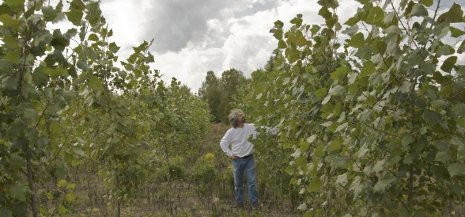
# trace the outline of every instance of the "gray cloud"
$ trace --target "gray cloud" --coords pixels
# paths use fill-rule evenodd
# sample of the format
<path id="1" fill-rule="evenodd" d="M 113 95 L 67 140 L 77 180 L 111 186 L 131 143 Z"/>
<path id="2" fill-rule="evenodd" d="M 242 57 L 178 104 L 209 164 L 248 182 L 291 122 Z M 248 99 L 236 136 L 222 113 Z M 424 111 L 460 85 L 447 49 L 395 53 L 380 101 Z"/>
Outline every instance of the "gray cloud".
<path id="1" fill-rule="evenodd" d="M 162 79 L 169 82 L 173 76 L 190 87 L 194 92 L 198 90 L 208 70 L 212 70 L 220 77 L 221 72 L 230 68 L 235 68 L 242 71 L 247 76 L 251 71 L 264 66 L 272 51 L 277 45 L 276 41 L 268 31 L 273 27 L 273 22 L 279 19 L 285 23 L 285 29 L 290 26 L 289 21 L 297 14 L 303 14 L 304 22 L 310 24 L 319 24 L 323 22 L 321 17 L 317 15 L 320 7 L 315 1 L 301 0 L 156 0 L 102 0 L 104 11 L 108 16 L 118 42 L 123 42 L 121 52 L 131 53 L 130 46 L 135 46 L 143 40 L 155 39 L 151 48 L 155 55 L 155 62 L 152 67 L 160 70 L 163 75 Z M 341 0 L 339 14 L 342 23 L 354 14 L 356 8 L 360 6 L 355 0 Z M 441 0 L 441 7 L 450 7 L 454 1 L 463 6 L 463 0 Z"/>
<path id="2" fill-rule="evenodd" d="M 159 53 L 164 53 L 170 51 L 178 52 L 190 43 L 200 43 L 206 37 L 208 28 L 208 21 L 214 19 L 222 20 L 253 14 L 258 11 L 271 8 L 276 5 L 275 0 L 271 1 L 241 0 L 204 0 L 200 1 L 196 0 L 157 0 L 152 3 L 153 7 L 146 9 L 145 16 L 144 30 L 141 36 L 146 40 L 155 39 L 153 50 Z M 211 32 L 215 37 L 210 39 L 214 45 L 219 46 L 229 32 Z"/>

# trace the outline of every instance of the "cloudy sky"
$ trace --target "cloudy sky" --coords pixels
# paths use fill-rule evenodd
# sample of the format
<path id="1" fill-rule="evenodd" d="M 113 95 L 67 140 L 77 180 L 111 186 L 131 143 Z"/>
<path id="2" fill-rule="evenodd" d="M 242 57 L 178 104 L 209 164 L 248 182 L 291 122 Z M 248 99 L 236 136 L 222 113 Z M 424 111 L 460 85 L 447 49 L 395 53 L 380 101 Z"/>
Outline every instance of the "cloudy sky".
<path id="1" fill-rule="evenodd" d="M 192 92 L 197 92 L 205 78 L 207 71 L 212 70 L 219 77 L 224 70 L 235 68 L 243 72 L 248 77 L 253 70 L 263 67 L 270 56 L 272 51 L 278 44 L 269 32 L 275 21 L 279 19 L 285 23 L 285 28 L 289 26 L 289 21 L 297 14 L 303 14 L 304 23 L 316 24 L 322 23 L 322 19 L 317 15 L 320 7 L 316 4 L 316 0 L 101 0 L 101 6 L 103 13 L 114 32 L 114 39 L 122 48 L 119 52 L 120 57 L 125 57 L 130 54 L 132 46 L 136 46 L 144 40 L 154 40 L 151 50 L 155 57 L 154 69 L 159 69 L 163 75 L 164 81 L 170 81 L 171 77 L 175 77 L 190 88 Z M 351 16 L 360 5 L 354 0 L 339 0 L 340 5 L 338 13 L 342 23 Z M 464 5 L 464 0 L 442 0 L 442 4 L 451 5 L 452 1 Z"/>
<path id="2" fill-rule="evenodd" d="M 273 23 L 278 19 L 287 24 L 297 14 L 303 14 L 304 22 L 309 23 L 321 23 L 321 18 L 317 15 L 320 7 L 316 4 L 316 0 L 157 0 L 101 0 L 101 6 L 103 13 L 114 32 L 114 39 L 122 48 L 119 54 L 126 57 L 131 51 L 131 47 L 139 44 L 144 40 L 154 40 L 151 50 L 155 56 L 154 68 L 161 71 L 164 80 L 168 81 L 174 76 L 193 91 L 197 92 L 205 78 L 207 71 L 212 70 L 219 77 L 224 70 L 235 68 L 243 72 L 245 76 L 249 76 L 251 72 L 265 65 L 277 43 L 269 31 L 273 27 Z M 340 8 L 357 8 L 359 4 L 352 0 L 343 0 Z M 349 17 L 341 14 L 342 21 Z"/>

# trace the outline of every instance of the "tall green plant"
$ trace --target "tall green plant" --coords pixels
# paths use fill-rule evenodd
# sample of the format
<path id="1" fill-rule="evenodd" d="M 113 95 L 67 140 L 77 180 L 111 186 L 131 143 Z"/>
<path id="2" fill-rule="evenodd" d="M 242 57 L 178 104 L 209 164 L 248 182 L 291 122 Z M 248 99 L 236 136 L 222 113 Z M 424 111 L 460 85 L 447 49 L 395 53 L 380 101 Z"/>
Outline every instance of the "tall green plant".
<path id="1" fill-rule="evenodd" d="M 76 54 L 67 54 L 67 48 L 72 38 L 77 34 L 77 30 L 72 28 L 65 32 L 58 30 L 51 31 L 46 28 L 47 24 L 59 21 L 66 16 L 70 19 L 74 18 L 73 12 L 83 14 L 86 8 L 73 5 L 65 12 L 61 3 L 54 7 L 45 4 L 41 1 L 4 1 L 1 6 L 0 18 L 1 24 L 1 39 L 2 43 L 0 51 L 0 77 L 1 83 L 0 87 L 2 102 L 2 123 L 1 127 L 2 143 L 2 171 L 0 200 L 2 204 L 1 212 L 9 216 L 25 216 L 29 206 L 33 216 L 38 216 L 39 208 L 37 197 L 37 185 L 39 177 L 35 171 L 40 164 L 40 160 L 46 156 L 47 151 L 59 145 L 54 138 L 60 137 L 60 130 L 57 121 L 57 115 L 69 102 L 74 97 L 70 89 L 71 79 L 76 77 L 76 66 L 70 59 Z"/>
<path id="2" fill-rule="evenodd" d="M 446 43 L 451 38 L 462 38 L 464 18 L 461 6 L 455 3 L 445 12 L 440 11 L 440 0 L 435 6 L 432 1 L 401 1 L 398 6 L 391 1 L 359 1 L 361 5 L 356 14 L 345 22 L 344 32 L 336 14 L 338 1 L 318 1 L 321 6 L 319 13 L 325 20 L 324 25 L 303 25 L 300 14 L 290 22 L 294 25 L 284 34 L 281 21 L 276 22 L 272 32 L 277 40 L 280 53 L 276 55 L 277 72 L 268 74 L 275 79 L 275 89 L 282 91 L 280 95 L 267 88 L 255 95 L 258 100 L 264 100 L 264 106 L 275 105 L 276 110 L 263 108 L 260 124 L 278 126 L 282 143 L 292 149 L 291 160 L 287 171 L 294 177 L 293 183 L 297 185 L 305 199 L 299 207 L 310 216 L 358 216 L 362 215 L 401 216 L 439 215 L 451 209 L 450 205 L 463 199 L 463 168 L 464 163 L 462 155 L 464 136 L 464 66 L 459 64 L 457 55 L 464 51 L 464 43 Z"/>
<path id="3" fill-rule="evenodd" d="M 2 121 L 0 125 L 0 214 L 4 216 L 40 216 L 66 215 L 76 211 L 73 206 L 77 196 L 73 193 L 77 186 L 71 182 L 70 168 L 82 165 L 99 165 L 93 170 L 103 178 L 109 200 L 114 208 L 116 216 L 120 216 L 123 206 L 137 199 L 157 166 L 152 159 L 160 153 L 164 143 L 174 146 L 174 152 L 179 153 L 187 144 L 190 150 L 203 139 L 208 123 L 207 107 L 185 88 L 174 82 L 167 89 L 159 79 L 158 71 L 150 69 L 149 64 L 155 60 L 148 50 L 152 43 L 144 42 L 133 48 L 134 52 L 125 60 L 119 62 L 117 54 L 119 48 L 115 42 L 111 42 L 112 31 L 108 26 L 96 1 L 71 0 L 68 5 L 60 1 L 54 6 L 42 1 L 7 1 L 2 2 L 0 9 L 0 41 L 0 117 Z M 71 26 L 68 30 L 50 29 L 57 22 L 67 23 Z M 176 108 L 176 102 L 182 103 L 181 109 Z M 163 131 L 168 126 L 175 131 Z"/>

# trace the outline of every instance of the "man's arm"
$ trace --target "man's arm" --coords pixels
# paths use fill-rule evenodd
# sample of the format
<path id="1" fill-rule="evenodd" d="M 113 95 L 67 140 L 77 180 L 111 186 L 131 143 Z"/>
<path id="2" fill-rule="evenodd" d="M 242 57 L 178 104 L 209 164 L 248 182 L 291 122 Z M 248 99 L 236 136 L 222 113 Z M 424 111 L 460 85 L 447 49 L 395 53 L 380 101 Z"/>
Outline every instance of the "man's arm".
<path id="1" fill-rule="evenodd" d="M 223 137 L 220 142 L 220 145 L 223 152 L 230 158 L 234 156 L 234 155 L 231 150 L 229 146 L 231 143 L 230 139 L 229 138 L 229 130 Z"/>

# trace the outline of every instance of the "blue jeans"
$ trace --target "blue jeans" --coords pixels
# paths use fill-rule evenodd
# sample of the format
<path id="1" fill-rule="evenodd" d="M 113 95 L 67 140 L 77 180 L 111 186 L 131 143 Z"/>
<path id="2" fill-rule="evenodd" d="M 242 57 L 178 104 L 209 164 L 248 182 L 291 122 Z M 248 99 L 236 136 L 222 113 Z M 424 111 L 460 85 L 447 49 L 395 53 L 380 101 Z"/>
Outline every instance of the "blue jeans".
<path id="1" fill-rule="evenodd" d="M 238 158 L 233 161 L 233 170 L 235 189 L 235 199 L 237 204 L 244 204 L 243 191 L 244 193 L 243 186 L 243 176 L 245 172 L 248 188 L 248 193 L 250 201 L 253 205 L 258 203 L 258 194 L 256 188 L 255 164 L 252 156 L 244 158 Z"/>

